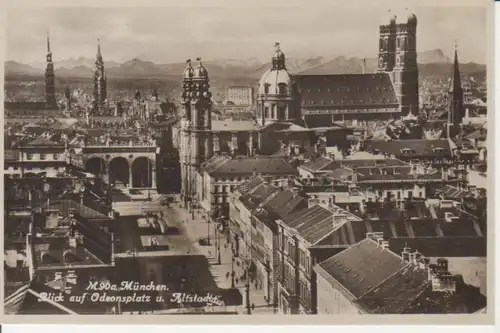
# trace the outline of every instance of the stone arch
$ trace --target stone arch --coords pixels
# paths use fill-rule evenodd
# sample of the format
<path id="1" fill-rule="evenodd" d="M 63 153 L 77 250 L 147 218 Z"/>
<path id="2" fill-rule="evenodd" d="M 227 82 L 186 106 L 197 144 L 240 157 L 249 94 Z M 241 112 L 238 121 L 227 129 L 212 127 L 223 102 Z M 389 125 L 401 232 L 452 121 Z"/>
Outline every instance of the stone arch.
<path id="1" fill-rule="evenodd" d="M 106 164 L 104 159 L 100 157 L 95 156 L 88 159 L 85 164 L 85 169 L 86 171 L 95 175 L 101 175 L 106 173 Z"/>
<path id="2" fill-rule="evenodd" d="M 141 156 L 133 160 L 132 165 L 132 187 L 152 187 L 152 181 L 153 163 L 148 157 Z"/>
<path id="3" fill-rule="evenodd" d="M 109 167 L 109 178 L 110 184 L 115 185 L 122 184 L 126 187 L 130 181 L 130 176 L 129 163 L 125 157 L 116 157 L 110 160 Z"/>

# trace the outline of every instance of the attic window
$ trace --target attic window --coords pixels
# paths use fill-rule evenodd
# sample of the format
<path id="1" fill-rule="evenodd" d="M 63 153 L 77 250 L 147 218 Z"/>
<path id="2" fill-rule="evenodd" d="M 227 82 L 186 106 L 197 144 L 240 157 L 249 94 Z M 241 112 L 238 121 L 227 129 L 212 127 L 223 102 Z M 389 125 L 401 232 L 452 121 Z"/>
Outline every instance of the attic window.
<path id="1" fill-rule="evenodd" d="M 405 148 L 401 149 L 401 152 L 404 154 L 408 154 L 412 152 L 413 151 L 409 148 Z"/>

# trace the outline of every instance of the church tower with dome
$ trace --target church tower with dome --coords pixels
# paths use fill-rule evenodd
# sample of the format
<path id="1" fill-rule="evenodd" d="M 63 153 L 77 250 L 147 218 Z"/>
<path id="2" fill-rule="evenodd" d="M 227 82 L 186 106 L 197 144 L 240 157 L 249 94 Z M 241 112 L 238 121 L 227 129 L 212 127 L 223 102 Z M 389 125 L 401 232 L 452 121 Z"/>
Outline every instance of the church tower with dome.
<path id="1" fill-rule="evenodd" d="M 380 25 L 379 54 L 378 67 L 378 71 L 389 73 L 391 77 L 396 95 L 400 105 L 401 113 L 405 116 L 410 114 L 417 115 L 419 111 L 419 99 L 418 76 L 416 41 L 417 23 L 417 17 L 413 14 L 406 11 L 400 14 L 390 14 L 386 21 Z"/>
<path id="2" fill-rule="evenodd" d="M 187 61 L 188 65 L 183 74 L 183 89 L 181 97 L 181 102 L 184 112 L 181 122 L 181 141 L 180 145 L 181 157 L 181 163 L 182 191 L 183 199 L 186 203 L 194 201 L 197 191 L 196 170 L 213 155 L 211 124 L 211 112 L 212 102 L 210 89 L 208 72 L 201 62 L 201 58 L 197 58 L 198 63 L 195 69 L 193 68 L 190 60 Z"/>
<path id="3" fill-rule="evenodd" d="M 298 109 L 296 106 L 295 84 L 293 80 L 293 75 L 287 70 L 285 54 L 281 50 L 278 42 L 274 44 L 276 49 L 272 59 L 272 67 L 263 74 L 258 84 L 257 107 L 257 111 L 256 118 L 259 125 L 264 126 L 273 123 L 290 121 L 298 118 Z"/>

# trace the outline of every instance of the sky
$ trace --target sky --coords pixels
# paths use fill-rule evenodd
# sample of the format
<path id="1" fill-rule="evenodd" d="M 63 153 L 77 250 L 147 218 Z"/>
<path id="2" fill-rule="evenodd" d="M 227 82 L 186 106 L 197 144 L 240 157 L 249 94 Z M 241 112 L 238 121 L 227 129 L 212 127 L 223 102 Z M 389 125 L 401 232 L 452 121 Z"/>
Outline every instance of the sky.
<path id="1" fill-rule="evenodd" d="M 93 7 L 12 8 L 7 10 L 6 43 L 6 59 L 26 63 L 45 61 L 47 31 L 49 30 L 54 61 L 85 56 L 93 59 L 96 54 L 96 42 L 99 37 L 104 59 L 122 62 L 135 58 L 160 63 L 180 62 L 200 56 L 205 60 L 222 59 L 246 59 L 255 57 L 262 61 L 269 61 L 274 49 L 274 42 L 279 41 L 287 57 L 295 58 L 330 57 L 341 56 L 376 57 L 378 45 L 378 27 L 382 21 L 387 21 L 389 8 L 379 7 L 364 8 L 360 7 L 319 7 L 302 5 L 303 6 L 277 7 L 152 7 L 137 8 L 123 7 Z M 486 63 L 486 12 L 484 7 L 417 7 L 408 9 L 418 16 L 417 40 L 417 51 L 441 49 L 448 57 L 452 58 L 455 41 L 458 45 L 460 61 Z M 400 8 L 392 12 L 403 12 Z"/>

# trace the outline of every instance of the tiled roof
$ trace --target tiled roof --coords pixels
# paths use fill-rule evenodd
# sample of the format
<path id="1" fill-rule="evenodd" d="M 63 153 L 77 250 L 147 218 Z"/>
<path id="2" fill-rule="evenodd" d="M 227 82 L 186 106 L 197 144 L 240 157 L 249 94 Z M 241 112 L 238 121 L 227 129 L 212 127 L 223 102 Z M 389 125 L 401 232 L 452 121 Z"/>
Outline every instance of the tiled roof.
<path id="1" fill-rule="evenodd" d="M 315 205 L 308 208 L 304 208 L 286 216 L 282 220 L 284 224 L 293 229 L 295 229 L 302 238 L 313 246 L 330 235 L 337 229 L 341 227 L 345 223 L 345 219 L 337 221 L 334 216 L 341 215 L 346 215 L 348 219 L 357 219 L 357 217 L 351 215 L 338 207 L 334 210 L 327 209 L 319 205 Z"/>
<path id="2" fill-rule="evenodd" d="M 451 157 L 451 150 L 449 141 L 445 139 L 432 140 L 416 139 L 413 140 L 367 140 L 363 142 L 364 151 L 365 150 L 372 153 L 377 152 L 384 153 L 390 155 L 405 157 Z M 407 152 L 404 151 L 408 148 Z"/>
<path id="3" fill-rule="evenodd" d="M 239 193 L 239 194 L 243 195 L 245 194 L 264 182 L 264 178 L 263 180 L 262 177 L 255 177 L 251 179 L 247 181 L 246 181 L 241 184 L 237 186 L 237 190 Z"/>
<path id="4" fill-rule="evenodd" d="M 356 298 L 360 297 L 371 289 L 379 284 L 404 267 L 404 264 L 399 256 L 389 250 L 379 247 L 376 242 L 370 239 L 365 239 L 360 242 L 348 248 L 336 255 L 320 263 L 319 266 L 325 272 L 339 283 Z"/>
<path id="5" fill-rule="evenodd" d="M 293 175 L 297 174 L 297 170 L 291 165 L 281 158 L 259 157 L 239 157 L 232 159 L 225 159 L 225 161 L 218 163 L 214 166 L 212 170 L 209 170 L 205 167 L 204 169 L 212 176 L 237 175 L 250 175 L 256 173 L 280 175 Z"/>
<path id="6" fill-rule="evenodd" d="M 304 198 L 300 196 L 295 194 L 292 190 L 284 190 L 279 193 L 266 203 L 264 206 L 268 211 L 274 214 L 279 218 L 283 218 L 287 215 L 293 212 L 297 209 L 301 207 L 306 207 L 307 202 Z"/>
<path id="7" fill-rule="evenodd" d="M 390 105 L 397 108 L 398 104 L 391 79 L 387 73 L 378 73 L 376 74 L 358 74 L 336 75 L 297 75 L 296 78 L 301 99 L 301 108 L 316 107 L 335 107 L 339 108 L 348 107 L 354 107 L 369 108 L 375 106 L 383 106 Z"/>
<path id="8" fill-rule="evenodd" d="M 400 314 L 404 313 L 421 293 L 431 285 L 428 279 L 428 274 L 426 270 L 420 269 L 415 265 L 408 265 L 391 277 L 375 287 L 355 302 L 367 312 L 374 314 Z"/>
<path id="9" fill-rule="evenodd" d="M 248 192 L 239 199 L 245 206 L 251 210 L 256 208 L 268 197 L 278 190 L 276 187 L 263 183 L 255 187 L 253 191 Z"/>

